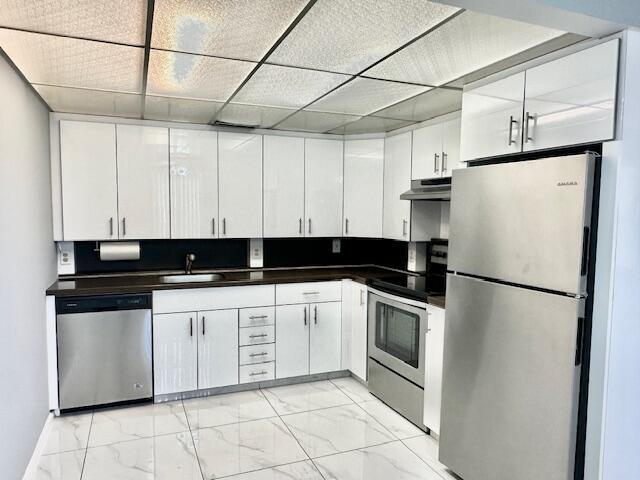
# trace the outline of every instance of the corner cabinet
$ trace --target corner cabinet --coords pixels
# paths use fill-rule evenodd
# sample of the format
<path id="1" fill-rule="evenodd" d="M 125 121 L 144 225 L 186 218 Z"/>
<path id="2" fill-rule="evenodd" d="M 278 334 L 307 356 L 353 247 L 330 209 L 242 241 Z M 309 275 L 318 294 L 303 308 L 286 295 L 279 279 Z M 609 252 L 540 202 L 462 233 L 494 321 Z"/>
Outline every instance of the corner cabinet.
<path id="1" fill-rule="evenodd" d="M 60 124 L 61 183 L 63 211 L 63 235 L 65 240 L 118 240 L 118 192 L 116 150 L 116 128 L 114 124 L 71 121 L 62 120 Z"/>
<path id="2" fill-rule="evenodd" d="M 383 220 L 383 237 L 389 239 L 410 241 L 410 226 L 411 202 L 400 199 L 400 195 L 409 189 L 411 185 L 411 170 L 412 132 L 407 132 L 402 134 L 385 138 L 384 155 Z"/>
<path id="3" fill-rule="evenodd" d="M 218 136 L 219 156 L 219 213 L 220 223 L 219 238 L 259 238 L 263 236 L 262 222 L 263 218 L 262 195 L 262 136 L 254 134 L 220 132 Z"/>
<path id="4" fill-rule="evenodd" d="M 383 186 L 384 139 L 368 139 L 366 140 L 346 140 L 344 146 L 344 221 L 343 236 L 350 237 L 382 238 Z"/>
<path id="5" fill-rule="evenodd" d="M 613 39 L 497 81 L 466 90 L 463 94 L 462 109 L 461 158 L 465 161 L 513 153 L 612 140 L 615 135 L 615 114 L 619 48 L 619 39 Z"/>
<path id="6" fill-rule="evenodd" d="M 218 215 L 218 172 L 217 149 L 217 131 L 170 129 L 170 171 L 169 169 L 171 200 L 171 238 L 181 239 L 194 238 L 217 238 L 219 226 Z"/>

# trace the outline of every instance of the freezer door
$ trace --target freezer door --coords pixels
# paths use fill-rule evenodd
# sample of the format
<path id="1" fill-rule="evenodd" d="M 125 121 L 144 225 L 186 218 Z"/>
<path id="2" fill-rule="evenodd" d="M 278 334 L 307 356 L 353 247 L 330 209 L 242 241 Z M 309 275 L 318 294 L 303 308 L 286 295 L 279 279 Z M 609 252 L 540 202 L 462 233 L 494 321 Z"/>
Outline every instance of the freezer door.
<path id="1" fill-rule="evenodd" d="M 463 478 L 477 480 L 573 480 L 576 437 L 580 366 L 576 365 L 579 317 L 583 307 L 583 300 L 453 275 L 448 275 L 440 443 L 440 461 Z"/>
<path id="2" fill-rule="evenodd" d="M 450 218 L 450 235 L 448 268 L 452 271 L 562 292 L 581 294 L 586 291 L 586 252 L 588 248 L 593 176 L 595 161 L 594 153 L 460 169 L 453 172 Z"/>

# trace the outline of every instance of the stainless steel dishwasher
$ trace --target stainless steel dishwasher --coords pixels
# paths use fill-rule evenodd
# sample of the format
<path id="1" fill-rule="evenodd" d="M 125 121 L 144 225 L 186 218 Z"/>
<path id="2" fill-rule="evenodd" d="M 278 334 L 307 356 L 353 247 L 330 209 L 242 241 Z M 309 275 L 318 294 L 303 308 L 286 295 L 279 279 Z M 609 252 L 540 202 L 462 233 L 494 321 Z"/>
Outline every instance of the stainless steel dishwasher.
<path id="1" fill-rule="evenodd" d="M 59 400 L 60 410 L 64 410 L 148 399 L 152 399 L 152 357 L 151 294 L 138 294 L 56 298 Z"/>

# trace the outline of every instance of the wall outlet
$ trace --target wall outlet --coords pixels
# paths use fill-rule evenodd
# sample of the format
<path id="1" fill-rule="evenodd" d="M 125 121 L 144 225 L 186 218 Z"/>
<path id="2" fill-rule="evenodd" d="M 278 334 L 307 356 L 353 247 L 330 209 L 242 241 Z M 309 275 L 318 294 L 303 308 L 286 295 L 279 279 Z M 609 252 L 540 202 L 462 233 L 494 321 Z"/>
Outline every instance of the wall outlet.
<path id="1" fill-rule="evenodd" d="M 341 240 L 339 239 L 333 239 L 332 244 L 332 253 L 340 253 L 341 251 Z"/>
<path id="2" fill-rule="evenodd" d="M 263 239 L 249 239 L 248 246 L 248 262 L 250 268 L 263 268 Z"/>
<path id="3" fill-rule="evenodd" d="M 75 272 L 74 242 L 57 242 L 58 260 L 58 275 L 74 274 Z"/>

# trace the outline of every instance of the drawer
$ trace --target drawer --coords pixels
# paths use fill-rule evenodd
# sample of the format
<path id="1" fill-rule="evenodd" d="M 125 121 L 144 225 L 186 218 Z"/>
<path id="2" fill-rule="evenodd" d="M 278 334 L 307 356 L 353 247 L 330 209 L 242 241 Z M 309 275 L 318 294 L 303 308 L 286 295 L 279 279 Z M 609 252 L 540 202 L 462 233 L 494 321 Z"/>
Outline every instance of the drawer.
<path id="1" fill-rule="evenodd" d="M 341 301 L 342 293 L 342 288 L 341 281 L 332 281 L 330 282 L 313 282 L 289 284 L 280 284 L 276 285 L 276 304 L 281 305 L 322 302 L 335 301 Z"/>
<path id="2" fill-rule="evenodd" d="M 275 325 L 275 307 L 259 307 L 257 308 L 253 308 L 241 309 L 239 313 L 239 327 L 248 327 L 270 325 Z"/>
<path id="3" fill-rule="evenodd" d="M 266 362 L 268 363 L 263 363 L 251 365 L 244 365 L 239 367 L 239 383 L 248 383 L 275 379 L 275 362 Z"/>
<path id="4" fill-rule="evenodd" d="M 273 343 L 275 340 L 275 325 L 269 325 L 266 326 L 239 328 L 239 345 L 241 346 L 262 344 L 269 343 Z"/>
<path id="5" fill-rule="evenodd" d="M 239 361 L 240 365 L 248 365 L 257 363 L 270 362 L 275 361 L 275 343 L 268 344 L 244 346 L 239 348 Z"/>

